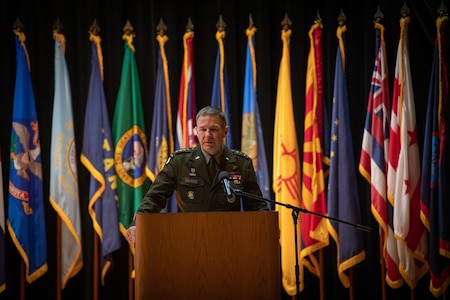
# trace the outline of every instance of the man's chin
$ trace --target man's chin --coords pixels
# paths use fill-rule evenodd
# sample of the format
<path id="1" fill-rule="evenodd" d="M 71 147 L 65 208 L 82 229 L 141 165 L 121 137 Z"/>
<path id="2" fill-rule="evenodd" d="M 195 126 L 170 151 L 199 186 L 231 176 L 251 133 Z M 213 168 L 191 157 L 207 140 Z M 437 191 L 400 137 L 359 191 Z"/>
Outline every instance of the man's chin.
<path id="1" fill-rule="evenodd" d="M 203 148 L 203 149 L 207 154 L 212 155 L 214 155 L 218 153 L 219 152 L 217 148 L 218 147 L 216 147 L 212 145 L 205 145 L 204 143 Z"/>

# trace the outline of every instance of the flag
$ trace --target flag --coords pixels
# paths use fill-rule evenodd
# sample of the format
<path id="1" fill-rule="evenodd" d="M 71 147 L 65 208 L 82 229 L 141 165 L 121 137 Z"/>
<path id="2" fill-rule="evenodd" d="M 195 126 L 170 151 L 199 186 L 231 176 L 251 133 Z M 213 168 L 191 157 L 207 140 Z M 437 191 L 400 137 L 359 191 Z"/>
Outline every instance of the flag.
<path id="1" fill-rule="evenodd" d="M 322 80 L 323 76 L 322 71 L 322 26 L 321 22 L 316 22 L 311 28 L 309 32 L 310 44 L 310 49 L 308 60 L 306 79 L 305 111 L 304 126 L 303 160 L 302 175 L 302 207 L 307 210 L 322 215 L 327 215 L 327 210 L 325 180 L 323 164 L 323 91 Z M 320 264 L 314 253 L 319 250 L 329 245 L 329 235 L 327 230 L 326 219 L 312 214 L 304 214 L 302 217 L 301 228 L 301 244 L 300 261 L 315 275 L 321 279 Z"/>
<path id="2" fill-rule="evenodd" d="M 165 44 L 169 38 L 165 35 L 158 35 L 157 40 L 159 43 L 158 64 L 155 93 L 151 135 L 149 143 L 149 153 L 146 171 L 147 175 L 151 181 L 154 181 L 158 173 L 162 170 L 170 155 L 174 150 L 173 134 L 172 129 L 172 120 L 168 66 L 167 58 L 165 52 Z M 177 206 L 176 197 L 172 195 L 171 199 L 163 210 L 165 212 L 169 211 L 172 212 L 177 212 Z"/>
<path id="3" fill-rule="evenodd" d="M 61 287 L 64 288 L 69 279 L 73 277 L 81 270 L 83 264 L 81 236 L 80 204 L 79 202 L 77 168 L 77 159 L 74 130 L 70 81 L 64 54 L 65 54 L 65 36 L 56 32 L 54 33 L 55 47 L 55 57 L 54 61 L 55 65 L 55 84 L 51 142 L 50 183 L 50 202 L 53 207 L 59 216 L 61 224 L 61 234 L 60 238 L 61 256 Z"/>
<path id="4" fill-rule="evenodd" d="M 133 39 L 135 34 L 124 34 L 124 54 L 121 78 L 113 120 L 112 129 L 113 142 L 115 147 L 114 158 L 115 167 L 117 176 L 117 190 L 119 202 L 119 224 L 121 233 L 126 237 L 126 231 L 133 219 L 134 214 L 142 199 L 150 186 L 150 182 L 145 171 L 148 152 L 147 147 L 147 140 L 145 132 L 145 128 L 138 71 L 134 52 Z M 134 248 L 132 250 L 134 254 Z"/>
<path id="5" fill-rule="evenodd" d="M 448 178 L 450 147 L 446 141 L 446 134 L 449 130 L 450 111 L 448 107 L 449 86 L 445 50 L 446 24 L 449 16 L 440 16 L 436 22 L 437 31 L 430 83 L 423 154 L 421 184 L 421 218 L 429 232 L 429 242 L 430 292 L 436 297 L 443 295 L 450 283 L 450 221 L 449 217 L 450 207 L 448 200 L 450 196 L 448 185 Z"/>
<path id="6" fill-rule="evenodd" d="M 194 58 L 193 47 L 194 31 L 186 31 L 183 37 L 183 43 L 184 51 L 181 74 L 180 83 L 178 103 L 177 120 L 176 125 L 177 135 L 175 148 L 177 149 L 193 147 L 197 143 L 195 134 L 194 133 L 194 129 L 196 125 L 196 106 L 195 89 L 194 66 Z"/>
<path id="7" fill-rule="evenodd" d="M 218 49 L 216 59 L 214 77 L 212 91 L 211 102 L 211 106 L 216 107 L 222 110 L 227 116 L 228 120 L 230 120 L 231 114 L 230 110 L 229 87 L 227 69 L 225 54 L 224 41 L 226 34 L 225 30 L 218 30 L 216 33 L 216 39 L 218 43 Z M 231 122 L 228 122 L 228 133 L 226 139 L 226 144 L 228 148 L 233 148 L 232 139 L 232 129 Z"/>
<path id="8" fill-rule="evenodd" d="M 282 54 L 279 71 L 277 91 L 274 133 L 273 162 L 273 188 L 275 195 L 275 201 L 295 206 L 300 208 L 300 162 L 293 108 L 291 82 L 290 59 L 290 42 L 291 30 L 287 29 L 282 31 L 281 37 L 283 44 Z M 297 291 L 295 265 L 296 267 L 295 238 L 300 239 L 300 232 L 295 230 L 292 213 L 291 209 L 285 207 L 281 205 L 274 205 L 279 214 L 279 221 L 281 253 L 282 284 L 287 294 L 291 296 L 296 295 Z M 304 286 L 300 286 L 301 291 Z"/>
<path id="9" fill-rule="evenodd" d="M 417 137 L 416 118 L 412 82 L 409 62 L 408 45 L 407 41 L 409 17 L 403 17 L 400 21 L 400 37 L 397 54 L 392 105 L 390 120 L 389 147 L 389 157 L 387 185 L 388 198 L 394 208 L 393 219 L 393 228 L 395 236 L 398 240 L 398 246 L 399 270 L 403 278 L 411 288 L 414 288 L 419 280 L 428 271 L 427 254 L 428 256 L 426 230 L 420 218 L 420 161 Z"/>
<path id="10" fill-rule="evenodd" d="M 244 83 L 243 108 L 241 150 L 252 158 L 253 165 L 256 173 L 258 183 L 261 189 L 263 198 L 271 199 L 268 168 L 264 143 L 261 120 L 260 121 L 259 107 L 257 97 L 257 88 L 256 84 L 257 73 L 255 51 L 254 42 L 255 38 L 256 26 L 246 30 L 248 41 L 246 51 L 246 57 Z"/>
<path id="11" fill-rule="evenodd" d="M 26 266 L 26 279 L 28 283 L 32 283 L 47 271 L 46 227 L 43 194 L 42 168 L 39 130 L 29 62 L 25 42 L 25 33 L 15 30 L 16 54 L 16 79 L 14 95 L 10 152 L 8 211 L 7 228 L 12 239 Z"/>
<path id="12" fill-rule="evenodd" d="M 385 27 L 381 24 L 375 21 L 375 60 L 368 100 L 365 124 L 362 143 L 359 167 L 360 172 L 370 185 L 371 189 L 371 210 L 374 217 L 379 224 L 382 241 L 381 247 L 382 251 L 381 255 L 385 262 L 386 274 L 386 281 L 393 288 L 398 288 L 404 283 L 398 269 L 397 241 L 394 236 L 392 221 L 393 207 L 387 199 L 387 177 L 389 145 L 389 117 L 390 107 L 387 63 L 384 36 Z"/>
<path id="13" fill-rule="evenodd" d="M 109 270 L 113 262 L 113 252 L 117 250 L 121 247 L 121 243 L 119 227 L 117 193 L 117 178 L 114 166 L 114 158 L 113 153 L 114 149 L 111 136 L 111 129 L 103 86 L 103 62 L 102 57 L 101 40 L 98 35 L 90 34 L 91 46 L 91 68 L 90 81 L 87 100 L 84 124 L 83 146 L 81 156 L 81 162 L 90 173 L 89 200 L 88 211 L 93 223 L 93 229 L 98 236 L 101 243 L 100 265 L 102 285 L 104 285 L 105 277 Z"/>
<path id="14" fill-rule="evenodd" d="M 6 256 L 5 247 L 5 224 L 4 201 L 3 186 L 2 163 L 2 159 L 0 153 L 0 294 L 6 289 L 6 277 L 5 254 Z"/>
<path id="15" fill-rule="evenodd" d="M 346 29 L 346 25 L 338 26 L 337 33 L 339 42 L 336 57 L 332 113 L 332 121 L 330 153 L 330 169 L 328 193 L 328 216 L 336 219 L 341 220 L 355 224 L 360 224 L 361 219 L 358 192 L 356 181 L 356 172 L 353 153 L 350 120 L 348 104 L 348 95 L 345 68 L 345 59 L 344 36 Z M 346 272 L 347 271 L 365 259 L 365 253 L 362 232 L 351 226 L 327 219 L 329 231 L 336 244 L 338 254 L 337 261 L 337 268 L 339 277 L 342 284 L 346 289 L 352 285 Z"/>

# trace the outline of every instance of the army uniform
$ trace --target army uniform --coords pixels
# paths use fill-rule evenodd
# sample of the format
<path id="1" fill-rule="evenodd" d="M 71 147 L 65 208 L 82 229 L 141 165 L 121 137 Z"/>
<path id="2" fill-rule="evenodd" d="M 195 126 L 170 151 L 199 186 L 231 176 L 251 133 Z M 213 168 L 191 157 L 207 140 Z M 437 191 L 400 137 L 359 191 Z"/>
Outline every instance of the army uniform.
<path id="1" fill-rule="evenodd" d="M 231 211 L 241 211 L 241 197 L 234 194 L 232 198 L 228 199 L 220 182 L 217 175 L 220 171 L 224 170 L 228 172 L 230 185 L 233 189 L 238 189 L 261 197 L 261 191 L 258 185 L 251 158 L 242 152 L 224 147 L 215 177 L 211 181 L 205 158 L 198 144 L 196 147 L 178 150 L 171 155 L 151 186 L 136 213 L 147 213 L 158 212 L 166 206 L 167 200 L 176 191 L 178 210 L 186 212 Z M 248 211 L 269 210 L 266 202 L 242 196 L 242 209 Z"/>

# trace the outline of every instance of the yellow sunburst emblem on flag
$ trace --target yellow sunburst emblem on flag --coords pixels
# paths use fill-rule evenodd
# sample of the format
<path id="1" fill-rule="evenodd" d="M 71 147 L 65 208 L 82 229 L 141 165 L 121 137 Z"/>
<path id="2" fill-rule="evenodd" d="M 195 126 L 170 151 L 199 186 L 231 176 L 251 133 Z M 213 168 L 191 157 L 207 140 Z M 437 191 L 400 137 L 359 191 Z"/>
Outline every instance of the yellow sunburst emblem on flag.
<path id="1" fill-rule="evenodd" d="M 131 187 L 136 188 L 142 185 L 146 181 L 145 165 L 148 151 L 147 149 L 145 133 L 137 126 L 134 126 L 126 131 L 120 138 L 115 149 L 114 158 L 117 174 L 122 181 Z"/>

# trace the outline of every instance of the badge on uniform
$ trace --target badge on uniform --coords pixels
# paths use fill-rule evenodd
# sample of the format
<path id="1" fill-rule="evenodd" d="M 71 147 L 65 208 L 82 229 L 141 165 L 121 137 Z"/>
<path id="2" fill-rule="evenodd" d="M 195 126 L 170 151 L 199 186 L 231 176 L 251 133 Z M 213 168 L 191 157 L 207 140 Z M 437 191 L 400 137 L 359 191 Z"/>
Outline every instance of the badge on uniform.
<path id="1" fill-rule="evenodd" d="M 187 192 L 187 196 L 189 200 L 194 200 L 195 196 L 195 192 L 191 190 Z"/>
<path id="2" fill-rule="evenodd" d="M 237 185 L 241 184 L 241 182 L 242 176 L 238 174 L 230 174 L 230 177 L 229 177 L 232 182 L 233 180 L 233 183 Z"/>

